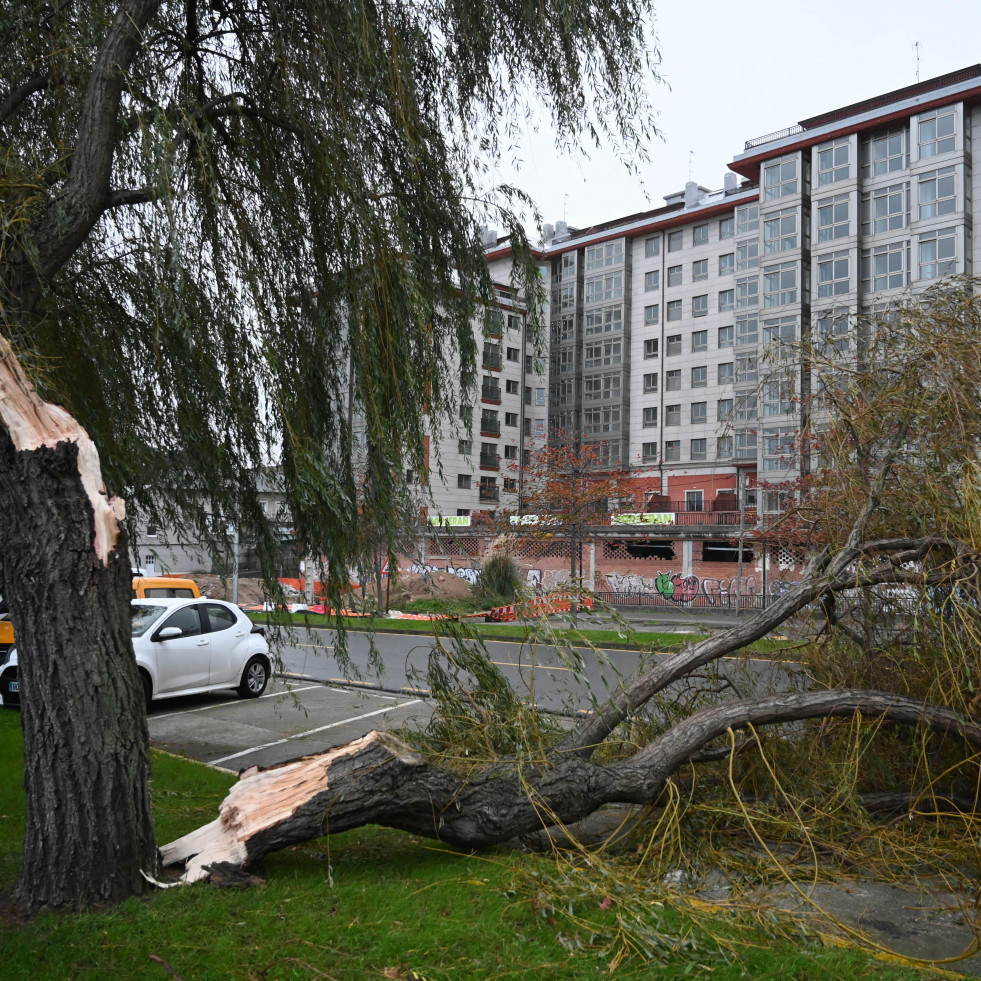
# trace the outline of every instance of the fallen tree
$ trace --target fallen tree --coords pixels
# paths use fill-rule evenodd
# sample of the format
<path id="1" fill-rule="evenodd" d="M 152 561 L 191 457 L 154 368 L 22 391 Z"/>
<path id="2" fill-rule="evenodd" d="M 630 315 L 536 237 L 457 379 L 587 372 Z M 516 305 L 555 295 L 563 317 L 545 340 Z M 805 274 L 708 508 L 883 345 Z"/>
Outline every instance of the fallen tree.
<path id="1" fill-rule="evenodd" d="M 278 848 L 374 822 L 467 848 L 481 848 L 580 820 L 607 804 L 657 804 L 667 788 L 702 765 L 730 759 L 752 739 L 739 742 L 741 729 L 753 734 L 773 725 L 798 736 L 803 720 L 861 716 L 878 732 L 916 726 L 918 743 L 953 759 L 948 775 L 961 767 L 975 772 L 981 732 L 974 699 L 981 571 L 976 531 L 981 517 L 981 472 L 973 450 L 978 418 L 978 301 L 960 286 L 874 325 L 881 334 L 862 360 L 832 363 L 836 388 L 821 385 L 822 401 L 810 414 L 822 423 L 827 465 L 799 487 L 798 501 L 780 522 L 806 541 L 811 557 L 798 583 L 765 609 L 738 625 L 638 670 L 564 735 L 532 745 L 517 738 L 506 750 L 468 757 L 466 769 L 437 754 L 430 756 L 389 734 L 373 732 L 345 746 L 271 768 L 244 771 L 213 822 L 160 850 L 164 866 L 187 864 L 180 882 L 201 880 L 213 868 L 247 868 Z M 832 614 L 837 596 L 901 585 L 918 598 L 915 654 L 908 659 L 909 675 L 897 674 L 892 689 L 843 684 L 832 671 L 807 691 L 778 691 L 747 699 L 731 686 L 676 719 L 655 708 L 660 696 L 808 610 L 823 614 L 819 647 L 836 639 L 850 644 L 848 676 L 862 681 L 876 652 L 858 647 Z M 461 663 L 481 699 L 495 683 L 488 667 L 473 651 Z M 489 728 L 488 705 L 514 712 L 514 703 L 489 697 L 473 715 L 478 727 Z M 644 718 L 649 738 L 622 740 L 621 731 Z M 889 800 L 913 800 L 918 788 L 890 788 Z M 911 777 L 938 797 L 933 778 L 920 773 Z M 949 795 L 978 810 L 976 787 L 968 796 Z M 934 354 L 940 345 L 951 357 L 938 369 Z M 917 453 L 917 440 L 930 443 L 930 455 Z M 926 534 L 921 508 L 933 509 Z"/>

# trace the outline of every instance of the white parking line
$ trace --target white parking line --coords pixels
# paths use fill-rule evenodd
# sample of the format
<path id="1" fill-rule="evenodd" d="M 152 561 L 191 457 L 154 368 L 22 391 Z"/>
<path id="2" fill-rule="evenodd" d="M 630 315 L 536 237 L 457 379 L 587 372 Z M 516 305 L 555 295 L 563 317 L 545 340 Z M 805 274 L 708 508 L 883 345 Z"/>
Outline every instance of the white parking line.
<path id="1" fill-rule="evenodd" d="M 225 701 L 197 708 L 189 709 L 162 715 L 155 714 L 149 717 L 149 721 L 172 718 L 187 714 L 212 710 L 233 705 L 241 705 L 248 704 L 249 699 L 242 699 L 238 701 Z M 312 685 L 302 688 L 287 689 L 280 692 L 270 692 L 258 697 L 262 699 L 273 697 L 280 697 L 322 687 L 321 685 Z"/>
<path id="2" fill-rule="evenodd" d="M 290 740 L 300 738 L 321 732 L 336 727 L 359 721 L 376 715 L 383 714 L 397 708 L 401 708 L 421 703 L 423 699 L 416 699 L 400 704 L 377 710 L 354 717 L 342 720 L 304 732 L 294 734 L 287 737 L 241 751 L 209 762 L 209 765 L 218 765 L 228 761 L 242 757 L 261 750 L 286 743 Z"/>

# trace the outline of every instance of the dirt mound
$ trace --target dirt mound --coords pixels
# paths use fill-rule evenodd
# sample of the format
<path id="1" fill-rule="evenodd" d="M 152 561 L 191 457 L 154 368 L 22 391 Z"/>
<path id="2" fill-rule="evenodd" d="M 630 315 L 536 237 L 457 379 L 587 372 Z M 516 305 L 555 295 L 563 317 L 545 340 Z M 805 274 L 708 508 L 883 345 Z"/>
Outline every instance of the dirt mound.
<path id="1" fill-rule="evenodd" d="M 232 601 L 232 578 L 223 579 L 217 575 L 195 574 L 186 577 L 195 581 L 203 596 L 215 599 Z M 260 578 L 239 578 L 238 604 L 249 606 L 262 604 L 264 600 L 263 583 Z"/>
<path id="2" fill-rule="evenodd" d="M 411 601 L 435 598 L 440 599 L 457 599 L 467 597 L 470 593 L 470 588 L 467 582 L 454 574 L 436 571 L 428 574 L 400 573 L 392 584 L 390 595 L 390 606 L 394 608 Z"/>

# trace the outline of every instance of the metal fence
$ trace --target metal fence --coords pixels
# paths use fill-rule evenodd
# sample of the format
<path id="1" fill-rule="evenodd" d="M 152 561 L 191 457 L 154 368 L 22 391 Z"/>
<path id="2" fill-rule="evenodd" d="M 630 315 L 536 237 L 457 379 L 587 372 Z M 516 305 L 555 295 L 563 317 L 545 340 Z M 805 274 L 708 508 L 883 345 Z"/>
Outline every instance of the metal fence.
<path id="1" fill-rule="evenodd" d="M 593 594 L 596 598 L 607 605 L 622 608 L 659 608 L 679 611 L 688 610 L 712 611 L 729 613 L 742 612 L 755 612 L 765 608 L 778 597 L 761 593 L 739 595 L 727 592 L 707 593 L 700 588 L 693 593 L 677 590 L 670 596 L 655 592 L 624 592 L 598 591 Z"/>

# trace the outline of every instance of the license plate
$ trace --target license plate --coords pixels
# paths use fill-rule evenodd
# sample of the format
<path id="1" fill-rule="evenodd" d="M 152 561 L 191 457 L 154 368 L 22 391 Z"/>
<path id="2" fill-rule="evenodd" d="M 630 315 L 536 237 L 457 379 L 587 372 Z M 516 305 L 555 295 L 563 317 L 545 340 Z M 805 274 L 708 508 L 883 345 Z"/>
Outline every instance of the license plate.
<path id="1" fill-rule="evenodd" d="M 19 681 L 12 681 L 8 683 L 8 690 L 11 694 L 15 693 L 19 693 Z"/>

